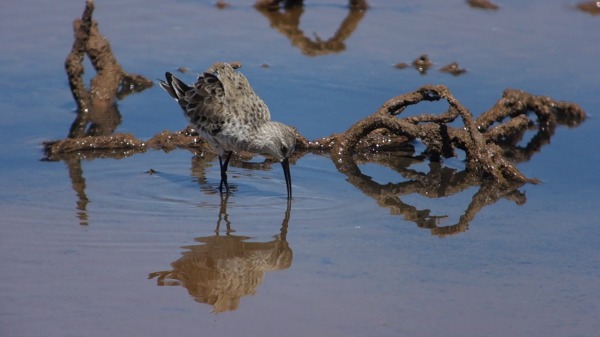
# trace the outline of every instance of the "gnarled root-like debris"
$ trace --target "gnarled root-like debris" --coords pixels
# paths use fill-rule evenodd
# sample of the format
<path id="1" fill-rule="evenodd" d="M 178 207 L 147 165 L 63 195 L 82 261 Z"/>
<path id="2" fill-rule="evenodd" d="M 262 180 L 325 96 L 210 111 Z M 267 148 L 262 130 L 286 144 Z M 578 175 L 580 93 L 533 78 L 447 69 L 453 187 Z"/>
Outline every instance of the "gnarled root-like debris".
<path id="1" fill-rule="evenodd" d="M 81 19 L 74 20 L 74 41 L 72 49 L 65 61 L 65 68 L 68 76 L 70 88 L 77 106 L 77 116 L 70 129 L 69 138 L 76 138 L 86 136 L 104 136 L 112 134 L 122 119 L 115 102 L 133 92 L 141 91 L 152 86 L 152 82 L 142 76 L 126 73 L 118 63 L 111 50 L 109 41 L 100 34 L 97 22 L 91 18 L 94 10 L 94 4 L 93 0 L 88 0 Z M 83 61 L 87 54 L 97 74 L 91 81 L 90 90 L 86 89 L 83 78 L 84 68 Z"/>
<path id="2" fill-rule="evenodd" d="M 491 179 L 498 184 L 507 185 L 512 182 L 534 183 L 538 180 L 526 178 L 507 157 L 516 152 L 516 143 L 534 122 L 527 117 L 528 111 L 536 114 L 540 130 L 544 133 L 554 128 L 559 123 L 578 124 L 585 119 L 585 114 L 577 104 L 554 101 L 547 97 L 535 96 L 521 91 L 507 90 L 497 104 L 475 120 L 471 113 L 455 99 L 447 88 L 441 85 L 426 85 L 413 92 L 395 97 L 384 103 L 378 111 L 356 123 L 343 134 L 338 135 L 332 150 L 332 157 L 338 168 L 343 170 L 343 164 L 351 161 L 358 145 L 374 131 L 381 133 L 382 129 L 397 137 L 401 144 L 419 139 L 426 147 L 425 155 L 434 161 L 455 156 L 458 148 L 466 153 L 466 166 L 468 171 L 486 179 Z M 425 101 L 438 101 L 443 99 L 447 101 L 449 107 L 447 111 L 439 115 L 424 114 L 412 117 L 397 118 L 406 107 Z M 464 127 L 459 129 L 448 125 L 457 119 L 461 119 Z M 494 124 L 508 118 L 511 120 L 493 127 Z M 539 143 L 532 148 L 539 149 Z"/>
<path id="3" fill-rule="evenodd" d="M 523 205 L 526 200 L 525 194 L 517 189 L 526 183 L 536 183 L 535 179 L 526 178 L 514 165 L 519 162 L 526 161 L 544 145 L 548 143 L 557 125 L 577 126 L 587 117 L 578 105 L 571 103 L 559 102 L 547 97 L 537 96 L 518 90 L 506 90 L 500 100 L 489 110 L 476 119 L 456 100 L 444 86 L 424 86 L 414 92 L 398 96 L 386 102 L 378 111 L 355 124 L 345 133 L 314 141 L 298 140 L 301 147 L 323 151 L 331 147 L 331 156 L 338 170 L 348 177 L 347 181 L 372 198 L 382 207 L 389 208 L 392 214 L 399 215 L 423 228 L 430 229 L 433 235 L 444 236 L 464 232 L 480 209 L 503 198 Z M 449 197 L 472 187 L 478 188 L 471 201 L 455 224 L 443 226 L 439 225 L 447 216 L 433 214 L 430 209 L 419 209 L 402 201 L 400 196 L 416 194 L 429 198 Z M 398 183 L 380 184 L 360 171 L 360 163 L 377 163 L 399 173 L 404 178 Z M 406 107 L 425 101 L 435 101 L 445 99 L 449 105 L 448 111 L 439 115 L 423 114 L 415 117 L 397 118 Z M 462 171 L 442 166 L 440 158 L 454 156 L 456 148 L 466 152 L 466 168 Z M 410 168 L 413 163 L 429 159 L 429 172 L 421 172 Z M 413 140 L 419 140 L 427 147 L 423 154 L 415 156 Z M 519 146 L 525 131 L 538 130 L 525 146 Z M 457 118 L 461 119 L 464 126 L 458 129 L 449 125 Z M 537 118 L 529 119 L 528 113 L 533 113 Z M 382 149 L 394 149 L 391 151 L 379 151 Z"/>
<path id="4" fill-rule="evenodd" d="M 145 141 L 140 140 L 131 134 L 116 133 L 112 135 L 102 136 L 95 136 L 76 138 L 68 138 L 60 140 L 44 142 L 45 158 L 47 160 L 53 161 L 75 156 L 90 159 L 104 157 L 123 158 L 138 153 L 142 153 L 149 149 L 169 151 L 179 148 L 186 148 L 195 152 L 211 151 L 210 147 L 191 127 L 177 132 L 164 131 Z"/>

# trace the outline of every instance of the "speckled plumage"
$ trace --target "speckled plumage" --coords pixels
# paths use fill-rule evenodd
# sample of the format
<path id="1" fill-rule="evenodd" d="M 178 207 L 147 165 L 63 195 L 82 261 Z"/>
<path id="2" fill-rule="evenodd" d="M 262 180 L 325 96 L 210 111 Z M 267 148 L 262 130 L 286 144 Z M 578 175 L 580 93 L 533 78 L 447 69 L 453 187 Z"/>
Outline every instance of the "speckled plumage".
<path id="1" fill-rule="evenodd" d="M 166 72 L 166 81 L 160 81 L 161 87 L 177 101 L 183 110 L 186 117 L 191 124 L 203 138 L 207 140 L 218 152 L 221 165 L 221 189 L 224 184 L 228 191 L 226 171 L 230 156 L 233 151 L 243 151 L 264 154 L 281 162 L 284 170 L 288 192 L 288 198 L 291 198 L 291 179 L 289 173 L 289 158 L 294 149 L 296 140 L 294 129 L 282 123 L 271 121 L 269 109 L 263 101 L 256 94 L 243 74 L 237 71 L 229 63 L 216 63 L 198 77 L 197 81 L 192 86 L 188 86 L 170 73 Z"/>

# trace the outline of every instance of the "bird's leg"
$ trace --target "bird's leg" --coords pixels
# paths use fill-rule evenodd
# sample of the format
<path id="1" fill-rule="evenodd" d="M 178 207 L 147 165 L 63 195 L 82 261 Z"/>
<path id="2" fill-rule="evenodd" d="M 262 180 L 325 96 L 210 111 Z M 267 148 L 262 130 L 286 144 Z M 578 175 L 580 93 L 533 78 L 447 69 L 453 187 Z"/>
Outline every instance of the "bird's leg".
<path id="1" fill-rule="evenodd" d="M 227 175 L 226 173 L 230 159 L 232 155 L 232 151 L 227 151 L 225 161 L 223 162 L 221 154 L 219 157 L 219 161 L 221 174 L 221 179 L 219 187 L 219 191 L 223 194 L 223 185 L 225 186 L 226 192 L 227 193 L 229 193 L 229 188 L 227 180 Z"/>

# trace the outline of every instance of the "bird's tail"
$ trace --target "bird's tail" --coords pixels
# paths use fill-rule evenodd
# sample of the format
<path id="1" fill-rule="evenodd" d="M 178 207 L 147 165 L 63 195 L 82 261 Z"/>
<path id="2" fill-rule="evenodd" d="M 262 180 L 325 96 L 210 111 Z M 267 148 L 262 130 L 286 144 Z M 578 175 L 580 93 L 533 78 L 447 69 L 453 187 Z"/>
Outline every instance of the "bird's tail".
<path id="1" fill-rule="evenodd" d="M 182 98 L 184 98 L 186 92 L 192 89 L 192 88 L 179 79 L 169 72 L 165 72 L 166 81 L 160 81 L 160 86 L 173 98 L 178 101 Z"/>

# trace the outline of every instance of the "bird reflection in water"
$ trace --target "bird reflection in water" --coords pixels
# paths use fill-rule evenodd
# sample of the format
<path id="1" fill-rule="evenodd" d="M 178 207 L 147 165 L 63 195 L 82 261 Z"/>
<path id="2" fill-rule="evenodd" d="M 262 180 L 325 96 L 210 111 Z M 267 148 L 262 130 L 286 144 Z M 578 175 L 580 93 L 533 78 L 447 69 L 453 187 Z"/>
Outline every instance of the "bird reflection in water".
<path id="1" fill-rule="evenodd" d="M 258 287 L 263 281 L 266 272 L 286 269 L 291 266 L 293 254 L 286 239 L 288 224 L 290 218 L 291 204 L 288 200 L 287 206 L 279 234 L 275 235 L 273 240 L 266 242 L 246 242 L 251 237 L 232 235 L 231 223 L 227 211 L 227 202 L 230 195 L 221 195 L 221 201 L 215 235 L 195 238 L 200 244 L 181 247 L 186 250 L 178 260 L 174 261 L 171 265 L 173 269 L 168 271 L 160 271 L 149 274 L 149 279 L 157 278 L 157 286 L 183 286 L 197 302 L 213 305 L 213 313 L 236 310 L 242 297 L 255 294 Z M 222 226 L 226 226 L 222 235 Z"/>

